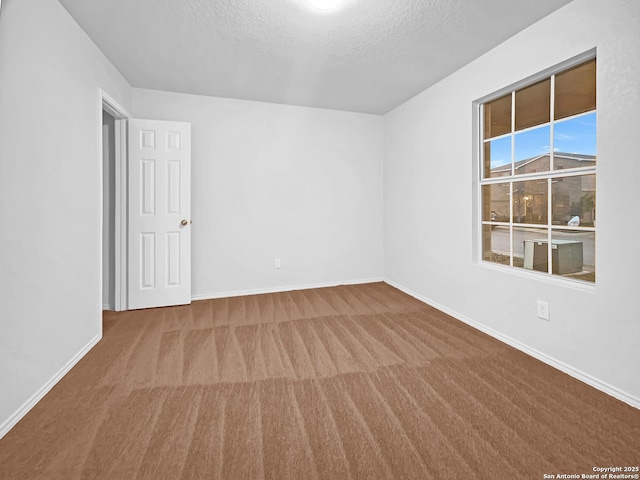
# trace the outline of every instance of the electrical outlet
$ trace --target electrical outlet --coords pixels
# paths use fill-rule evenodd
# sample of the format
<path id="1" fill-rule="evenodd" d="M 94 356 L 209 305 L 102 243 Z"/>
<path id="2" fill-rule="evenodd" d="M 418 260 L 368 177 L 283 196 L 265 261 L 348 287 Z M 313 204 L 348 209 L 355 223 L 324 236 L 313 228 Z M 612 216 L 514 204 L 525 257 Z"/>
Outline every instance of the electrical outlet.
<path id="1" fill-rule="evenodd" d="M 281 267 L 281 259 L 279 258 L 275 258 L 274 263 L 275 269 L 280 269 Z"/>
<path id="2" fill-rule="evenodd" d="M 549 321 L 550 320 L 549 309 L 549 303 L 545 301 L 538 300 L 537 303 L 537 314 L 538 318 Z"/>

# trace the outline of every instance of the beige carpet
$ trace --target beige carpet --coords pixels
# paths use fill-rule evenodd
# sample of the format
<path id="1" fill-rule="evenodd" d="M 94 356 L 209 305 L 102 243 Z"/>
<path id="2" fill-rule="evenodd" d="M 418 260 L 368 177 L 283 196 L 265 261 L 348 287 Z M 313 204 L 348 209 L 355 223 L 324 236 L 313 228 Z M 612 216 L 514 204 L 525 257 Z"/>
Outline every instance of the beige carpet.
<path id="1" fill-rule="evenodd" d="M 195 302 L 189 306 L 104 314 L 104 339 L 0 442 L 0 479 L 542 479 L 544 474 L 591 474 L 593 467 L 638 465 L 640 461 L 640 412 L 425 305 L 387 285 L 379 283 Z"/>

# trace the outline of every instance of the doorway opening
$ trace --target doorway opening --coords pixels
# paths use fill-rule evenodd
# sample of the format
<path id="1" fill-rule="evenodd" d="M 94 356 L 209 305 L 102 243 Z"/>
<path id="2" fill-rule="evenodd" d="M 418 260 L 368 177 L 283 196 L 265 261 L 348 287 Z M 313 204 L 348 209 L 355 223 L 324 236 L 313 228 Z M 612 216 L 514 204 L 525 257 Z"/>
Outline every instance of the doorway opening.
<path id="1" fill-rule="evenodd" d="M 100 277 L 102 310 L 124 311 L 128 309 L 127 288 L 127 137 L 127 121 L 130 115 L 103 90 L 99 89 L 99 136 L 102 201 L 101 218 L 101 270 Z"/>
<path id="2" fill-rule="evenodd" d="M 103 108 L 102 115 L 102 162 L 103 194 L 102 203 L 103 207 L 102 222 L 102 263 L 103 267 L 102 276 L 102 310 L 115 310 L 115 304 L 115 203 L 115 118 Z"/>

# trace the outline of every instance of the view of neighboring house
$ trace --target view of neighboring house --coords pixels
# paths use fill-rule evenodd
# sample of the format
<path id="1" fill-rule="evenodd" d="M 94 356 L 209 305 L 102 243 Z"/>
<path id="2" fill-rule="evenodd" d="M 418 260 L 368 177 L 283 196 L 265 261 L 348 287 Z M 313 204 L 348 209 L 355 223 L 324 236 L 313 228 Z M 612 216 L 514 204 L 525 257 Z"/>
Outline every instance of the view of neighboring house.
<path id="1" fill-rule="evenodd" d="M 578 175 L 573 176 L 554 178 L 552 182 L 552 225 L 566 225 L 572 217 L 580 216 L 580 225 L 592 227 L 595 220 L 595 175 Z M 548 210 L 547 179 L 520 181 L 514 184 L 513 201 L 513 221 L 519 223 L 547 224 Z M 508 221 L 510 209 L 509 200 L 509 184 L 499 184 L 492 190 L 490 206 L 493 221 Z M 592 155 L 561 153 L 554 153 L 554 170 L 565 170 L 591 166 L 596 162 L 596 157 Z M 550 164 L 550 154 L 545 154 L 519 161 L 514 164 L 516 175 L 548 171 Z M 511 174 L 511 165 L 507 164 L 491 169 L 491 177 L 507 176 Z"/>

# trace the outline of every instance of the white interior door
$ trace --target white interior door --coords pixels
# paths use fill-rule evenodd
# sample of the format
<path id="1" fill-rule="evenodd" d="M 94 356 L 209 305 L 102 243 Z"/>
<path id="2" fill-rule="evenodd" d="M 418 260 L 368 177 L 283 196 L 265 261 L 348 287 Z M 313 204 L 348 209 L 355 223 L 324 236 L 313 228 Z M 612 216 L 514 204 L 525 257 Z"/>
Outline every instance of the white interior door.
<path id="1" fill-rule="evenodd" d="M 191 260 L 190 149 L 190 123 L 131 119 L 129 125 L 128 239 L 128 309 L 135 309 L 191 303 Z"/>

